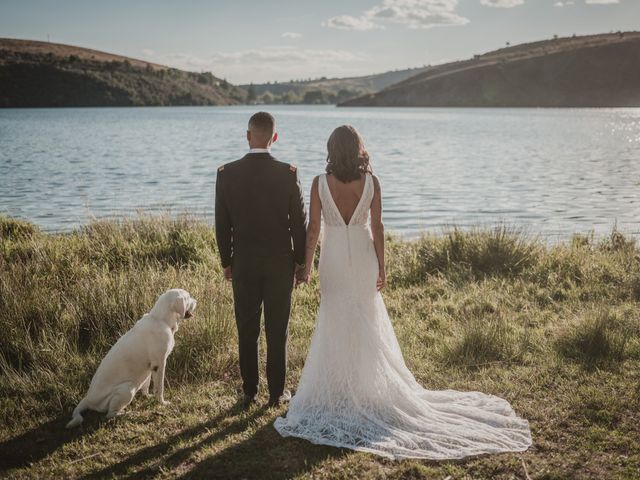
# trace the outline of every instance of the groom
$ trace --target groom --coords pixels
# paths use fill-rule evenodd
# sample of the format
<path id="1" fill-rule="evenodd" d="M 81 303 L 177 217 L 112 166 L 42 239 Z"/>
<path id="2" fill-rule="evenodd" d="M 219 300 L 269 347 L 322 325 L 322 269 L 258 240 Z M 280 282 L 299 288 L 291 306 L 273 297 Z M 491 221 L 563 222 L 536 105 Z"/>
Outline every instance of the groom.
<path id="1" fill-rule="evenodd" d="M 277 139 L 274 116 L 266 112 L 258 112 L 250 118 L 246 134 L 250 150 L 243 158 L 219 167 L 216 184 L 215 221 L 216 237 L 225 278 L 232 281 L 236 322 L 238 331 L 240 367 L 244 395 L 243 404 L 246 408 L 254 402 L 258 391 L 258 346 L 261 314 L 264 307 L 267 356 L 266 370 L 269 392 L 269 406 L 276 406 L 291 399 L 290 391 L 284 389 L 286 369 L 286 347 L 294 277 L 299 277 L 304 272 L 306 224 L 306 213 L 303 195 L 295 166 L 278 161 L 270 152 L 270 147 Z"/>

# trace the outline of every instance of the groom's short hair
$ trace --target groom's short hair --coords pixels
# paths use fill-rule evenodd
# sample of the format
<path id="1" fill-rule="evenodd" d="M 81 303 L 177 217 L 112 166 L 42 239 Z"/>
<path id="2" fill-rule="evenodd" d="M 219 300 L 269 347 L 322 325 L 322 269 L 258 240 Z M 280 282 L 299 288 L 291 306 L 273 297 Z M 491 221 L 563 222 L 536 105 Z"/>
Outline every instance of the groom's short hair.
<path id="1" fill-rule="evenodd" d="M 275 119 L 270 113 L 261 111 L 254 114 L 250 119 L 248 125 L 249 130 L 258 130 L 267 133 L 270 137 L 275 131 Z"/>

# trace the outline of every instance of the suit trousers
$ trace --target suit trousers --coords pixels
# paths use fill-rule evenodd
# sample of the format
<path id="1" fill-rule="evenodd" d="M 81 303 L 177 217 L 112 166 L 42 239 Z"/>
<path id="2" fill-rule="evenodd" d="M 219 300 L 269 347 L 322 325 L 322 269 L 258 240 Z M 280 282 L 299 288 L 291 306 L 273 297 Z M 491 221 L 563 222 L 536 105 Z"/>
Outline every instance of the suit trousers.
<path id="1" fill-rule="evenodd" d="M 293 253 L 266 257 L 246 255 L 234 255 L 232 261 L 232 280 L 236 323 L 238 331 L 240 368 L 244 394 L 250 396 L 257 395 L 259 381 L 258 350 L 260 331 L 260 323 L 263 307 L 267 350 L 267 359 L 266 372 L 270 399 L 278 398 L 284 391 L 286 371 L 288 327 L 295 266 Z"/>

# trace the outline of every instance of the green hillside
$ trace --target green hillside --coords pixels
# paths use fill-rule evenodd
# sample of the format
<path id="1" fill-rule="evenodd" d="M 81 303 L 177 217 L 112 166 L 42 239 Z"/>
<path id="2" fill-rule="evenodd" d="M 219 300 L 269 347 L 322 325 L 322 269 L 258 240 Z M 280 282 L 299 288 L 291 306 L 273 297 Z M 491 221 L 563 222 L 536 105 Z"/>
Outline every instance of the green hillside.
<path id="1" fill-rule="evenodd" d="M 83 48 L 52 43 L 10 39 L 0 39 L 0 107 L 52 107 L 117 106 L 196 105 L 227 105 L 245 102 L 246 92 L 208 73 L 189 72 L 125 57 Z"/>
<path id="2" fill-rule="evenodd" d="M 471 59 L 436 66 L 374 94 L 367 95 L 342 103 L 346 106 L 448 106 L 471 107 L 623 107 L 640 106 L 640 32 L 619 33 L 561 38 L 519 45 L 475 56 Z"/>

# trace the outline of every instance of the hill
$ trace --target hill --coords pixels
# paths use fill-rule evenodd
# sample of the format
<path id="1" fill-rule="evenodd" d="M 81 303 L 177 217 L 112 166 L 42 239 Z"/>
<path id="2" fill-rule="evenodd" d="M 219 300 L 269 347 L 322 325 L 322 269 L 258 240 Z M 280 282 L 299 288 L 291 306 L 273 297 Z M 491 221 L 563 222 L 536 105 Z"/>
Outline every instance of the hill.
<path id="1" fill-rule="evenodd" d="M 336 78 L 322 78 L 310 80 L 241 85 L 257 103 L 282 103 L 329 104 L 343 102 L 360 96 L 377 92 L 382 89 L 411 77 L 427 69 L 429 67 L 419 67 L 358 77 Z"/>
<path id="2" fill-rule="evenodd" d="M 44 42 L 10 39 L 0 39 L 0 107 L 117 106 L 174 105 L 226 105 L 244 102 L 247 93 L 208 72 L 203 73 L 189 72 L 122 56 L 73 46 Z"/>
<path id="3" fill-rule="evenodd" d="M 378 92 L 344 102 L 342 106 L 447 106 L 470 107 L 623 107 L 640 106 L 640 32 L 618 33 L 554 39 L 519 45 L 494 51 L 466 60 L 435 66 Z"/>

